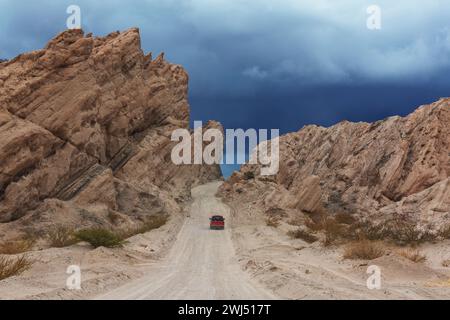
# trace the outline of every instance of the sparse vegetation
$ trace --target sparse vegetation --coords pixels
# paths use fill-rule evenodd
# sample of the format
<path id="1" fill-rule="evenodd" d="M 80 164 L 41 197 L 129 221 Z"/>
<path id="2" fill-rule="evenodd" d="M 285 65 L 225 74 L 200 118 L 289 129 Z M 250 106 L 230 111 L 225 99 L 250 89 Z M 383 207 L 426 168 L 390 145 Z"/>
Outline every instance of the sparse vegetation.
<path id="1" fill-rule="evenodd" d="M 296 217 L 291 219 L 287 222 L 289 225 L 297 226 L 300 226 L 306 223 L 305 222 L 304 220 L 299 218 L 300 217 Z"/>
<path id="2" fill-rule="evenodd" d="M 49 232 L 48 237 L 51 246 L 54 247 L 60 248 L 70 246 L 76 243 L 77 243 L 77 239 L 75 236 L 73 231 L 65 227 L 61 226 L 59 226 Z"/>
<path id="3" fill-rule="evenodd" d="M 398 254 L 403 257 L 411 261 L 416 263 L 423 262 L 426 260 L 426 256 L 420 253 L 422 252 L 418 251 L 420 250 L 408 248 L 410 249 L 404 249 L 399 251 Z"/>
<path id="4" fill-rule="evenodd" d="M 2 280 L 14 276 L 19 275 L 25 271 L 30 268 L 33 262 L 24 255 L 17 258 L 12 258 L 0 257 L 0 280 Z"/>
<path id="5" fill-rule="evenodd" d="M 432 241 L 436 239 L 436 235 L 425 229 L 419 229 L 414 221 L 403 216 L 394 218 L 379 224 L 374 224 L 369 221 L 361 221 L 350 214 L 341 212 L 334 215 L 320 214 L 310 215 L 304 219 L 292 219 L 288 222 L 290 225 L 305 226 L 314 233 L 324 233 L 323 245 L 327 246 L 339 243 L 343 243 L 351 241 L 353 243 L 357 242 L 361 239 L 366 239 L 372 241 L 390 241 L 397 245 L 406 246 L 414 246 L 427 241 Z M 441 231 L 439 235 L 450 240 L 450 226 Z"/>
<path id="6" fill-rule="evenodd" d="M 344 249 L 344 253 L 343 255 L 344 259 L 356 259 L 371 260 L 375 259 L 384 255 L 385 251 L 384 247 L 379 243 L 364 239 L 365 240 L 361 240 L 348 244 Z"/>
<path id="7" fill-rule="evenodd" d="M 398 219 L 394 219 L 386 224 L 386 228 L 384 230 L 384 238 L 390 238 L 398 244 L 402 245 L 415 244 L 422 242 L 424 240 L 421 233 L 412 222 L 406 220 Z"/>
<path id="8" fill-rule="evenodd" d="M 111 223 L 115 225 L 117 225 L 122 218 L 119 213 L 117 213 L 113 211 L 109 211 L 108 214 L 108 218 Z"/>
<path id="9" fill-rule="evenodd" d="M 350 214 L 346 213 L 339 213 L 334 216 L 334 217 L 336 221 L 337 222 L 341 224 L 352 225 L 356 223 L 356 219 Z"/>
<path id="10" fill-rule="evenodd" d="M 450 267 L 450 259 L 449 259 L 442 261 L 441 265 L 443 265 L 441 266 L 448 268 L 446 267 Z"/>
<path id="11" fill-rule="evenodd" d="M 306 219 L 305 224 L 309 229 L 315 232 L 323 231 L 325 237 L 323 241 L 323 246 L 328 246 L 334 244 L 338 239 L 342 238 L 346 238 L 349 236 L 348 231 L 349 227 L 348 226 L 338 222 L 334 217 L 328 217 L 325 215 L 321 215 L 315 220 L 311 218 Z"/>
<path id="12" fill-rule="evenodd" d="M 244 177 L 246 180 L 250 180 L 255 178 L 255 176 L 254 172 L 250 171 L 248 171 L 244 173 Z"/>
<path id="13" fill-rule="evenodd" d="M 299 239 L 303 240 L 308 243 L 313 243 L 317 241 L 318 241 L 318 237 L 317 237 L 312 233 L 307 231 L 300 228 L 297 228 L 299 229 L 289 231 L 288 234 L 291 237 L 295 239 Z"/>
<path id="14" fill-rule="evenodd" d="M 132 228 L 127 230 L 120 233 L 120 237 L 124 240 L 138 234 L 141 234 L 146 233 L 152 230 L 157 229 L 166 224 L 168 220 L 168 215 L 154 215 L 156 216 L 147 217 L 141 226 L 136 228 Z"/>
<path id="15" fill-rule="evenodd" d="M 75 233 L 75 236 L 78 240 L 87 242 L 95 248 L 101 247 L 101 246 L 110 248 L 115 247 L 121 246 L 123 243 L 123 238 L 116 233 L 104 228 L 93 228 L 91 229 L 87 229 L 81 230 Z"/>
<path id="16" fill-rule="evenodd" d="M 22 239 L 20 240 L 8 241 L 0 244 L 0 254 L 11 255 L 23 253 L 31 250 L 31 249 L 34 244 L 34 240 L 26 239 Z"/>
<path id="17" fill-rule="evenodd" d="M 313 219 L 309 218 L 308 217 L 305 221 L 305 226 L 309 228 L 310 230 L 315 231 L 319 231 L 323 229 L 323 225 L 322 225 L 321 221 L 314 221 Z"/>
<path id="18" fill-rule="evenodd" d="M 131 237 L 139 234 L 143 234 L 155 229 L 157 229 L 166 224 L 168 220 L 169 216 L 167 215 L 154 215 L 156 216 L 151 216 L 146 218 L 139 227 L 131 228 L 124 230 L 119 231 L 115 234 L 123 241 Z"/>
<path id="19" fill-rule="evenodd" d="M 441 236 L 445 239 L 450 239 L 450 226 L 447 226 L 443 228 L 440 232 L 440 236 Z"/>
<path id="20" fill-rule="evenodd" d="M 156 215 L 146 218 L 143 222 L 140 227 L 115 232 L 105 228 L 96 228 L 86 229 L 79 231 L 74 234 L 75 239 L 88 242 L 95 248 L 103 246 L 111 248 L 120 246 L 123 244 L 124 240 L 138 234 L 142 234 L 158 228 L 164 225 L 168 220 L 168 215 Z"/>
<path id="21" fill-rule="evenodd" d="M 338 223 L 335 219 L 331 218 L 327 218 L 322 222 L 322 226 L 325 236 L 325 238 L 323 242 L 324 246 L 328 246 L 334 244 L 338 239 L 344 235 L 344 229 L 342 225 Z"/>
<path id="22" fill-rule="evenodd" d="M 146 219 L 142 227 L 138 228 L 137 233 L 138 234 L 145 233 L 155 229 L 157 229 L 161 227 L 167 223 L 168 219 L 168 215 L 155 215 L 157 216 L 152 216 Z"/>
<path id="23" fill-rule="evenodd" d="M 371 240 L 392 240 L 395 244 L 403 246 L 408 245 L 416 245 L 428 241 L 434 240 L 437 237 L 430 232 L 417 230 L 415 223 L 405 218 L 400 218 L 398 217 L 377 225 L 373 225 L 368 222 L 361 222 L 354 226 L 353 227 L 359 235 Z"/>
<path id="24" fill-rule="evenodd" d="M 279 219 L 278 219 L 274 217 L 268 217 L 266 220 L 266 224 L 267 226 L 277 228 L 280 224 Z"/>

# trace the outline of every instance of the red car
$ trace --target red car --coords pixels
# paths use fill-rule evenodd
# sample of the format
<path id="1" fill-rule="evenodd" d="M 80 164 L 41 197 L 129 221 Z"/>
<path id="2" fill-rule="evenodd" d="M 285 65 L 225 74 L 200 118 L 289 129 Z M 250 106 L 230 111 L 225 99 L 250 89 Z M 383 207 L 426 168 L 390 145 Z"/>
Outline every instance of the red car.
<path id="1" fill-rule="evenodd" d="M 213 230 L 224 230 L 225 226 L 225 221 L 224 217 L 219 215 L 215 215 L 210 218 L 210 229 Z"/>

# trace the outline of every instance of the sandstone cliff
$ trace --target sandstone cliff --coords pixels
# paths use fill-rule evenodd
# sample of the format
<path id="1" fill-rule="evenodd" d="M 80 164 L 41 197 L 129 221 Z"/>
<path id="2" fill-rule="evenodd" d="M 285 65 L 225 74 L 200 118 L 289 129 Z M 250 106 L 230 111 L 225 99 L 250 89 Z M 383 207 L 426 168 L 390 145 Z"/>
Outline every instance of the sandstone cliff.
<path id="1" fill-rule="evenodd" d="M 169 160 L 173 143 L 169 138 L 175 128 L 189 128 L 188 75 L 182 67 L 165 61 L 163 53 L 154 60 L 151 54 L 146 55 L 141 51 L 139 29 L 131 29 L 122 33 L 116 32 L 104 37 L 95 37 L 80 30 L 65 31 L 50 41 L 44 49 L 24 54 L 0 64 L 0 223 L 0 236 L 31 229 L 44 234 L 49 226 L 60 224 L 76 228 L 92 225 L 115 226 L 113 224 L 132 225 L 153 214 L 168 214 L 180 211 L 179 203 L 189 198 L 191 186 L 221 178 L 219 166 L 176 166 Z M 219 123 L 210 123 L 209 125 L 221 128 Z"/>
<path id="2" fill-rule="evenodd" d="M 324 213 L 331 215 L 338 213 L 347 213 L 374 223 L 381 223 L 395 217 L 412 222 L 419 228 L 435 231 L 449 226 L 450 218 L 450 99 L 442 99 L 432 104 L 421 107 L 406 117 L 395 116 L 373 123 L 359 123 L 343 122 L 329 128 L 314 126 L 307 126 L 295 133 L 291 133 L 280 137 L 280 170 L 276 176 L 268 177 L 259 176 L 259 166 L 246 165 L 229 179 L 222 188 L 221 195 L 239 211 L 263 212 L 269 215 L 274 212 L 296 216 L 306 213 Z M 256 175 L 255 179 L 248 178 Z"/>

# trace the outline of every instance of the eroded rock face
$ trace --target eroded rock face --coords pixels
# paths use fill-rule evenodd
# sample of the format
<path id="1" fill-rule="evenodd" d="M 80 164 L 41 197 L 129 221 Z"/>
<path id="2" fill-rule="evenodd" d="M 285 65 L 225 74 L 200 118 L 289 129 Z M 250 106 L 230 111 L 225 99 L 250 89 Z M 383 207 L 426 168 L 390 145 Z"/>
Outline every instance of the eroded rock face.
<path id="1" fill-rule="evenodd" d="M 170 140 L 173 129 L 189 128 L 188 75 L 182 67 L 167 62 L 162 54 L 153 60 L 151 54 L 146 55 L 141 51 L 139 29 L 131 29 L 122 33 L 116 32 L 104 37 L 85 36 L 82 30 L 70 30 L 62 33 L 49 42 L 44 49 L 24 54 L 0 64 L 0 211 L 1 231 L 26 224 L 33 227 L 35 222 L 53 216 L 48 212 L 55 211 L 53 223 L 68 223 L 76 227 L 84 221 L 94 220 L 100 224 L 109 224 L 107 217 L 112 212 L 122 216 L 131 223 L 142 216 L 156 212 L 170 213 L 180 209 L 177 203 L 189 197 L 190 186 L 221 178 L 219 166 L 175 166 L 169 159 L 174 142 Z M 77 219 L 75 212 L 93 216 L 89 219 Z M 134 204 L 134 209 L 125 204 L 127 200 Z"/>
<path id="2" fill-rule="evenodd" d="M 321 205 L 329 213 L 345 212 L 373 218 L 399 214 L 410 217 L 419 223 L 430 224 L 432 228 L 439 228 L 444 223 L 450 223 L 450 192 L 448 180 L 450 175 L 450 99 L 442 99 L 432 104 L 421 107 L 407 117 L 393 117 L 373 123 L 357 123 L 343 122 L 329 128 L 314 126 L 307 126 L 295 133 L 290 133 L 280 138 L 280 171 L 275 177 L 259 177 L 259 167 L 247 165 L 241 169 L 241 173 L 233 176 L 222 189 L 223 198 L 235 203 L 251 201 L 260 205 L 262 213 L 266 210 L 264 202 L 259 200 L 258 196 L 264 198 L 274 193 L 284 196 L 277 202 L 281 208 L 288 210 L 295 208 L 308 212 L 316 211 Z M 256 175 L 256 181 L 246 181 L 244 174 L 252 170 Z M 236 191 L 237 185 L 242 191 Z M 240 196 L 245 193 L 246 197 Z"/>

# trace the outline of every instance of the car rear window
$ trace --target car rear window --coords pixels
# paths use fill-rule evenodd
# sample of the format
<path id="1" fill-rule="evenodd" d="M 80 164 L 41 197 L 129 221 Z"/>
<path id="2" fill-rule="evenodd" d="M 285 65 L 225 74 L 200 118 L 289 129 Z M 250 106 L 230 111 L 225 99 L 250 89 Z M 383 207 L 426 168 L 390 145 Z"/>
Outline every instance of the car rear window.
<path id="1" fill-rule="evenodd" d="M 221 216 L 213 216 L 212 219 L 214 221 L 222 221 L 225 219 Z"/>

